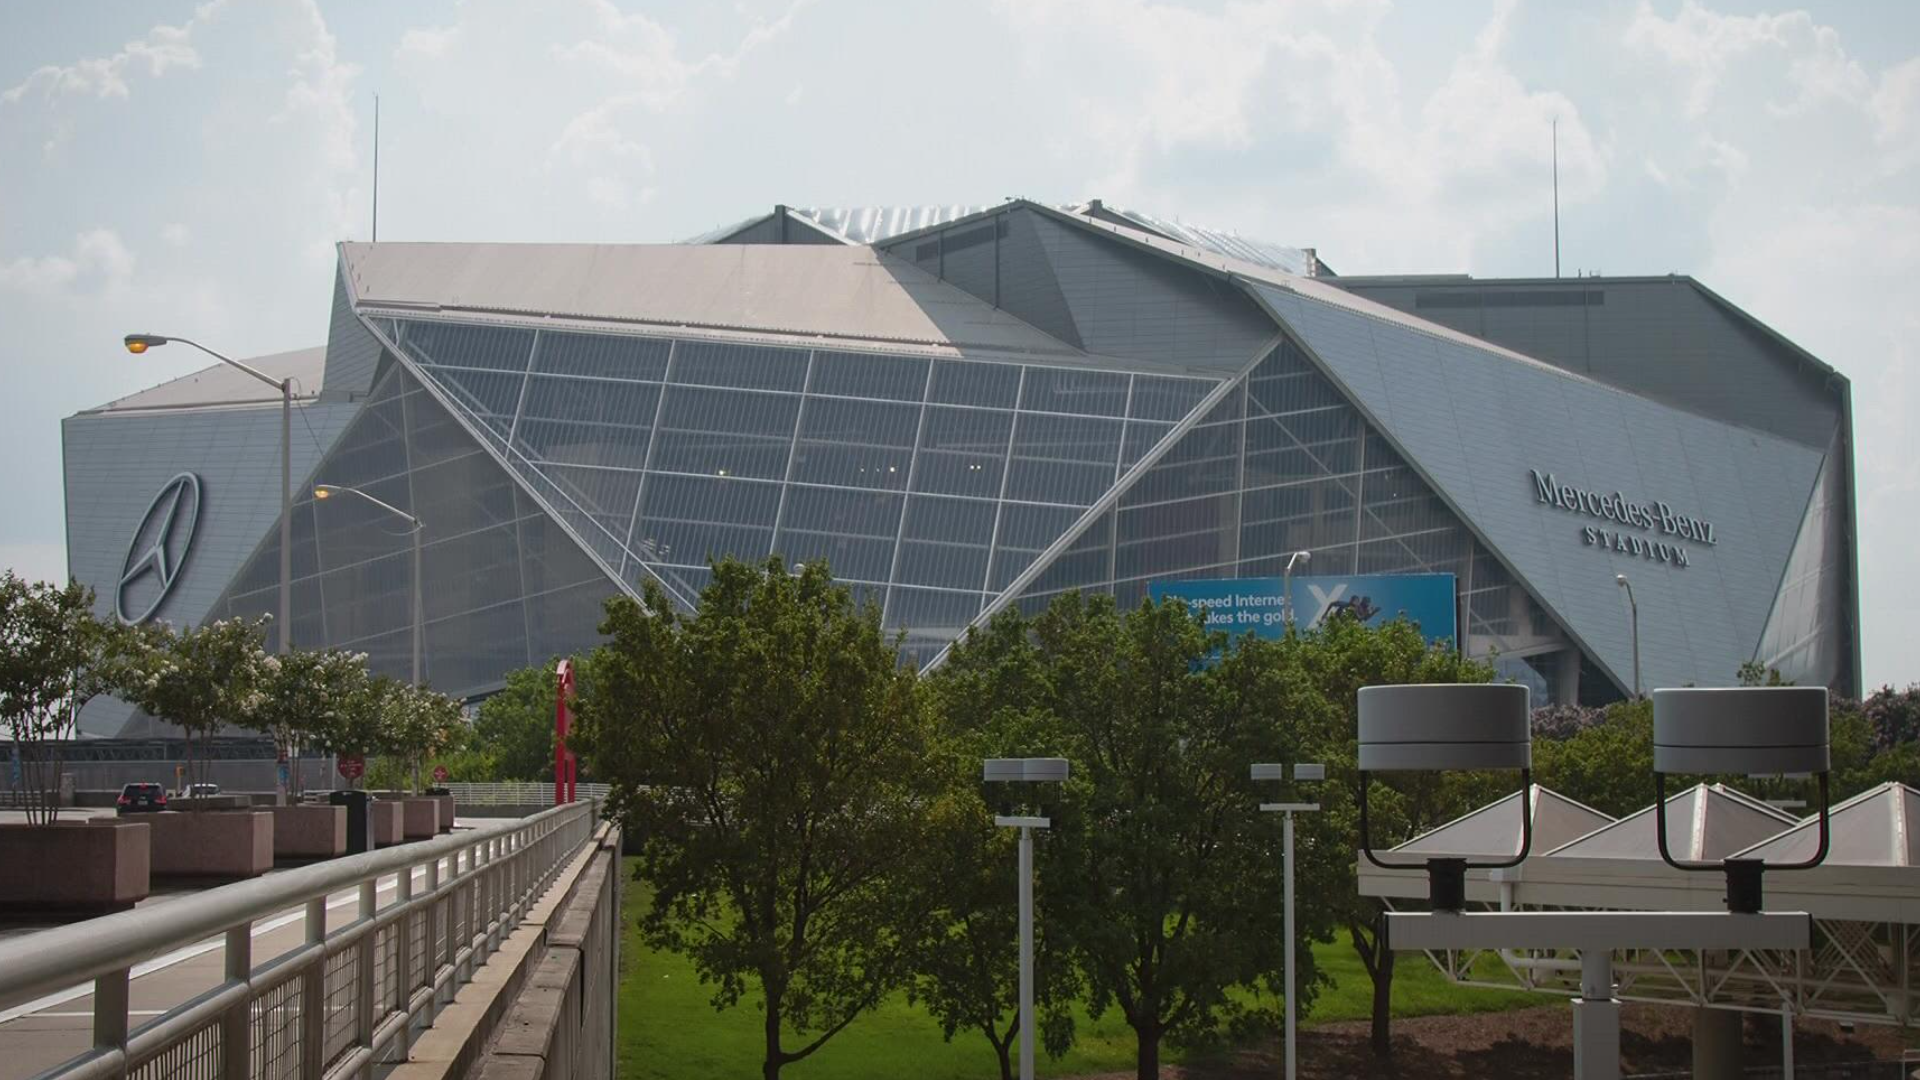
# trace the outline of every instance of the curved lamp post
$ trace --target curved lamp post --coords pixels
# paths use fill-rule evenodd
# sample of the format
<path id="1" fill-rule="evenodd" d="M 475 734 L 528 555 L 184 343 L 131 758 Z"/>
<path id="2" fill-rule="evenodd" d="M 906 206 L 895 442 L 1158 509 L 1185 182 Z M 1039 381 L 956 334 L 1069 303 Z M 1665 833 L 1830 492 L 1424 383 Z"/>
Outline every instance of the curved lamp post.
<path id="1" fill-rule="evenodd" d="M 1050 827 L 1050 819 L 1042 816 L 996 815 L 996 826 L 1019 828 L 1018 855 L 1019 987 L 1018 1020 L 1020 1038 L 1019 1073 L 1021 1080 L 1034 1080 L 1034 1015 L 1033 870 L 1031 829 Z M 994 758 L 984 760 L 983 779 L 990 783 L 1061 783 L 1069 778 L 1070 764 L 1066 758 Z"/>
<path id="2" fill-rule="evenodd" d="M 292 630 L 291 605 L 291 508 L 290 421 L 292 394 L 292 378 L 277 379 L 251 366 L 231 358 L 189 339 L 151 334 L 128 334 L 122 339 L 129 354 L 140 355 L 152 348 L 175 342 L 190 346 L 279 390 L 282 396 L 281 452 L 282 508 L 280 519 L 280 576 L 277 619 L 278 625 L 278 654 L 289 653 Z"/>
<path id="3" fill-rule="evenodd" d="M 1468 869 L 1499 869 L 1519 865 L 1529 854 L 1532 841 L 1529 694 L 1525 686 L 1484 684 L 1372 685 L 1358 691 L 1358 762 L 1360 785 L 1359 809 L 1362 852 L 1373 865 L 1387 870 L 1427 869 L 1431 907 L 1437 911 L 1460 912 L 1465 904 L 1465 874 Z M 1371 848 L 1368 821 L 1368 788 L 1370 773 L 1396 771 L 1465 771 L 1518 769 L 1521 774 L 1522 843 L 1518 854 L 1507 860 L 1473 863 L 1463 858 L 1434 856 L 1422 863 L 1384 862 Z"/>
<path id="4" fill-rule="evenodd" d="M 1299 812 L 1314 812 L 1321 809 L 1316 802 L 1260 803 L 1261 812 L 1284 812 L 1283 835 L 1283 897 L 1285 1008 L 1284 1044 L 1285 1080 L 1294 1080 L 1297 1075 L 1296 1037 L 1297 1016 L 1295 992 L 1295 844 L 1294 813 Z M 1256 781 L 1284 781 L 1286 767 L 1281 763 L 1256 763 L 1251 766 L 1251 780 Z M 1295 782 L 1325 781 L 1325 765 L 1321 763 L 1298 763 L 1291 766 Z"/>
<path id="5" fill-rule="evenodd" d="M 1616 574 L 1616 582 L 1625 592 L 1629 605 L 1632 636 L 1633 674 L 1633 693 L 1637 699 L 1641 694 L 1640 655 L 1637 606 L 1629 579 L 1624 573 Z"/>
<path id="6" fill-rule="evenodd" d="M 1689 871 L 1724 871 L 1727 883 L 1726 905 L 1731 913 L 1750 914 L 1761 912 L 1764 901 L 1762 879 L 1764 871 L 1809 869 L 1822 863 L 1829 850 L 1829 753 L 1828 691 L 1822 687 L 1656 689 L 1653 693 L 1657 844 L 1663 861 L 1674 868 Z M 1820 793 L 1817 849 L 1809 860 L 1768 866 L 1763 860 L 1727 858 L 1718 864 L 1674 859 L 1667 841 L 1665 777 L 1668 773 L 1769 775 L 1780 774 L 1816 774 Z"/>
<path id="7" fill-rule="evenodd" d="M 422 621 L 421 540 L 424 525 L 417 517 L 359 489 L 331 484 L 316 484 L 312 496 L 317 500 L 325 500 L 336 494 L 352 494 L 409 522 L 412 547 L 412 568 L 413 586 L 412 609 L 412 683 L 416 686 L 422 685 Z"/>
<path id="8" fill-rule="evenodd" d="M 1291 590 L 1291 579 L 1296 562 L 1303 565 L 1311 561 L 1311 551 L 1302 550 L 1290 553 L 1283 568 L 1283 583 L 1282 594 L 1284 627 L 1289 630 L 1294 626 L 1294 611 Z"/>

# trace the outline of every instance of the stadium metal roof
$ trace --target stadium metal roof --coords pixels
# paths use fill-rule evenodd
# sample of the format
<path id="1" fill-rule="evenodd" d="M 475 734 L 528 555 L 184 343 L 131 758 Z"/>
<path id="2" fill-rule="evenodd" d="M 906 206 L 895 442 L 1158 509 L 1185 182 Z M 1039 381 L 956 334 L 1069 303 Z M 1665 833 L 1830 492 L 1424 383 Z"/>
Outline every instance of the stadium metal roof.
<path id="1" fill-rule="evenodd" d="M 662 328 L 742 332 L 815 342 L 840 341 L 959 349 L 1083 361 L 1099 360 L 901 260 L 868 248 L 837 245 L 529 244 L 348 243 L 340 246 L 346 276 L 361 314 L 414 314 L 433 311 L 654 326 Z M 1105 366 L 1140 367 L 1133 361 L 1114 361 Z"/>
<path id="2" fill-rule="evenodd" d="M 1429 831 L 1392 849 L 1392 855 L 1451 856 L 1506 858 L 1518 852 L 1521 845 L 1521 818 L 1517 804 L 1521 793 L 1516 792 Z M 1536 783 L 1531 789 L 1533 851 L 1545 851 L 1594 832 L 1616 819 Z"/>
<path id="3" fill-rule="evenodd" d="M 83 410 L 78 415 L 157 410 L 249 405 L 280 402 L 280 394 L 242 371 L 225 364 L 217 363 L 90 409 Z M 270 376 L 293 378 L 297 400 L 311 397 L 321 391 L 326 349 L 322 346 L 245 359 L 247 363 Z"/>
<path id="4" fill-rule="evenodd" d="M 876 207 L 776 207 L 772 213 L 757 215 L 688 239 L 688 244 L 709 244 L 727 241 L 784 212 L 792 219 L 804 221 L 846 244 L 873 245 L 1001 208 L 1007 204 L 983 205 L 948 204 L 944 205 Z M 1290 274 L 1306 274 L 1315 269 L 1326 272 L 1311 250 L 1242 236 L 1236 232 L 1183 222 L 1096 200 L 1051 207 L 1059 211 L 1131 227 L 1183 245 Z"/>

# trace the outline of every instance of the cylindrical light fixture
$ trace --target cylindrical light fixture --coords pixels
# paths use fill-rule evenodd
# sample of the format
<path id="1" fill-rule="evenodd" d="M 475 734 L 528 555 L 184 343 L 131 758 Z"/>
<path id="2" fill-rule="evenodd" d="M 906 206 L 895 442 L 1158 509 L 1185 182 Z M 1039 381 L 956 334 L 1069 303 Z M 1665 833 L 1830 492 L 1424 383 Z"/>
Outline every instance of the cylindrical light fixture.
<path id="1" fill-rule="evenodd" d="M 1828 692 L 1824 687 L 1661 688 L 1653 692 L 1657 846 L 1665 863 L 1681 871 L 1724 871 L 1727 883 L 1726 905 L 1731 913 L 1757 913 L 1764 909 L 1763 875 L 1766 870 L 1809 869 L 1822 863 L 1829 849 L 1829 790 L 1830 752 Z M 1756 859 L 1726 859 L 1717 864 L 1678 860 L 1671 855 L 1667 838 L 1665 778 L 1670 773 L 1768 775 L 1816 775 L 1819 784 L 1818 843 L 1814 856 L 1800 863 L 1770 865 Z"/>
<path id="2" fill-rule="evenodd" d="M 1436 911 L 1461 911 L 1465 901 L 1465 874 L 1468 869 L 1495 869 L 1518 865 L 1530 853 L 1532 833 L 1529 690 L 1523 686 L 1508 684 L 1422 684 L 1368 686 L 1358 691 L 1358 751 L 1361 845 L 1364 856 L 1380 869 L 1427 869 L 1430 903 Z M 1518 769 L 1521 773 L 1522 844 L 1513 858 L 1494 862 L 1473 862 L 1457 857 L 1432 857 L 1421 863 L 1384 862 L 1371 849 L 1368 819 L 1368 786 L 1371 772 Z"/>

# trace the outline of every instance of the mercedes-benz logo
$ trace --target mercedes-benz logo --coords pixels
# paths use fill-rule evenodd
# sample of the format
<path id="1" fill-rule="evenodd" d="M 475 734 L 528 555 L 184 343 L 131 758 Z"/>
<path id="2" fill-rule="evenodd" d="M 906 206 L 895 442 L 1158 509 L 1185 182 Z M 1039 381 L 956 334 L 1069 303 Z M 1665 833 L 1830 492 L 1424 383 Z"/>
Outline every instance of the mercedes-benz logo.
<path id="1" fill-rule="evenodd" d="M 115 591 L 115 615 L 128 625 L 143 623 L 153 617 L 165 599 L 184 566 L 194 538 L 201 505 L 201 485 L 195 474 L 183 472 L 170 479 L 156 494 L 133 535 Z M 140 604 L 136 613 L 129 608 Z"/>

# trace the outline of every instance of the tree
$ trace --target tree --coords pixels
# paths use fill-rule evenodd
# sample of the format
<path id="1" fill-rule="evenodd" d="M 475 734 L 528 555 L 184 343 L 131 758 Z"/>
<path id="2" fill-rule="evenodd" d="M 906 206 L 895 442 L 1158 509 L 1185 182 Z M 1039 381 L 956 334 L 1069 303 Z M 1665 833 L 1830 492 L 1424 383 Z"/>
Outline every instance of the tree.
<path id="1" fill-rule="evenodd" d="M 235 617 L 180 631 L 148 625 L 139 636 L 136 665 L 119 689 L 127 699 L 153 716 L 176 723 L 185 735 L 189 782 L 204 778 L 197 772 L 193 750 L 195 738 L 210 738 L 229 723 L 252 726 L 254 711 L 261 706 L 265 653 L 262 646 L 265 618 L 252 621 Z"/>
<path id="2" fill-rule="evenodd" d="M 1376 1055 L 1389 1056 L 1394 952 L 1379 947 L 1379 902 L 1359 895 L 1350 845 L 1358 833 L 1357 729 L 1358 689 L 1377 684 L 1488 682 L 1494 674 L 1489 666 L 1465 658 L 1449 647 L 1429 645 L 1415 625 L 1398 619 L 1373 629 L 1351 619 L 1329 619 L 1313 632 L 1290 636 L 1286 643 L 1296 650 L 1310 699 L 1325 703 L 1329 711 L 1321 714 L 1329 721 L 1315 739 L 1329 772 L 1321 793 L 1322 812 L 1317 815 L 1346 846 L 1333 873 L 1347 935 L 1372 983 L 1371 1045 Z M 1377 777 L 1368 794 L 1373 844 L 1382 850 L 1513 790 L 1512 774 L 1406 773 Z"/>
<path id="3" fill-rule="evenodd" d="M 1137 1076 L 1157 1078 L 1163 1042 L 1201 1044 L 1228 1028 L 1241 1032 L 1274 1024 L 1274 1010 L 1249 1006 L 1235 988 L 1282 992 L 1284 922 L 1277 820 L 1257 810 L 1261 797 L 1248 774 L 1254 761 L 1302 760 L 1303 743 L 1293 718 L 1320 707 L 1280 646 L 1250 638 L 1228 650 L 1223 635 L 1205 633 L 1183 603 L 1172 601 L 1119 614 L 1110 598 L 1070 594 L 1055 600 L 1034 624 L 1049 708 L 1061 726 L 1075 775 L 1061 793 L 1047 852 L 1054 887 L 1044 892 L 1049 918 L 1071 947 L 1085 978 L 1094 1015 L 1116 1006 L 1138 1038 Z M 1334 907 L 1319 885 L 1326 875 L 1309 871 L 1296 910 L 1300 939 L 1330 936 Z M 1311 814 L 1303 825 L 1303 860 L 1322 859 L 1343 845 Z M 1309 948 L 1296 957 L 1299 994 L 1310 1001 L 1317 979 Z"/>
<path id="4" fill-rule="evenodd" d="M 943 773 L 941 793 L 927 809 L 926 870 L 917 877 L 928 894 L 924 932 L 915 939 L 914 979 L 909 994 L 937 1018 L 948 1041 L 960 1030 L 979 1030 L 995 1052 L 1003 1080 L 1014 1076 L 1013 1049 L 1018 1038 L 1017 837 L 1011 830 L 996 826 L 979 778 L 985 757 L 1054 755 L 1062 745 L 1059 727 L 1045 711 L 1045 679 L 1025 621 L 1011 609 L 963 639 L 927 683 L 942 739 L 934 759 Z M 1035 926 L 1035 1001 L 1042 1045 L 1052 1057 L 1064 1054 L 1075 1037 L 1071 1007 L 1081 984 L 1065 950 L 1057 946 L 1048 918 Z M 1044 858 L 1035 871 L 1042 881 L 1051 870 Z"/>
<path id="5" fill-rule="evenodd" d="M 507 674 L 505 688 L 481 703 L 474 725 L 475 742 L 493 755 L 497 779 L 523 781 L 552 780 L 553 769 L 556 681 L 555 662 L 518 669 Z M 577 686 L 586 684 L 585 662 L 576 662 Z"/>
<path id="6" fill-rule="evenodd" d="M 114 688 L 123 679 L 132 644 L 130 631 L 116 621 L 101 620 L 93 614 L 93 591 L 71 581 L 65 587 L 23 580 L 8 570 L 0 580 L 0 715 L 14 740 L 30 824 L 51 824 L 57 821 L 66 742 L 74 737 L 78 714 L 91 699 Z"/>
<path id="7" fill-rule="evenodd" d="M 650 946 L 687 954 L 721 1010 L 738 1005 L 751 982 L 763 995 L 764 1078 L 809 1055 L 904 983 L 908 940 L 919 922 L 909 883 L 929 793 L 928 728 L 914 672 L 901 664 L 874 607 L 856 608 L 849 590 L 834 585 L 824 564 L 809 564 L 797 578 L 775 557 L 759 567 L 730 560 L 717 563 L 695 613 L 684 616 L 652 582 L 640 600 L 609 600 L 590 693 L 579 699 L 583 750 L 598 774 L 613 784 L 612 804 L 630 836 L 639 838 L 641 874 L 655 890 L 641 929 Z M 789 1032 L 805 1042 L 790 1049 Z"/>
<path id="8" fill-rule="evenodd" d="M 356 705 L 356 698 L 365 692 L 367 677 L 365 653 L 349 653 L 339 650 L 295 650 L 282 656 L 266 655 L 260 662 L 260 696 L 250 719 L 255 726 L 271 733 L 282 752 L 292 753 L 299 744 L 325 744 L 343 725 L 343 719 Z M 303 779 L 296 774 L 293 779 L 295 791 L 300 789 Z"/>
<path id="9" fill-rule="evenodd" d="M 459 701 L 427 688 L 391 681 L 383 684 L 379 699 L 381 726 L 376 741 L 380 749 L 396 758 L 411 775 L 414 792 L 422 791 L 421 767 L 430 758 L 457 745 L 465 736 L 464 716 Z"/>

